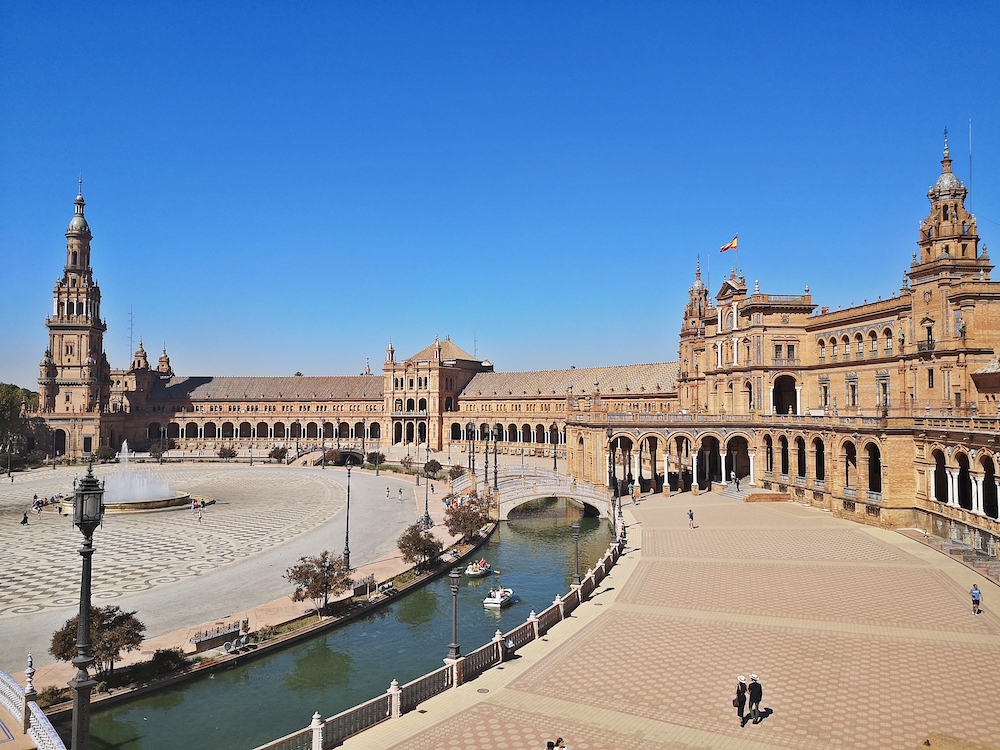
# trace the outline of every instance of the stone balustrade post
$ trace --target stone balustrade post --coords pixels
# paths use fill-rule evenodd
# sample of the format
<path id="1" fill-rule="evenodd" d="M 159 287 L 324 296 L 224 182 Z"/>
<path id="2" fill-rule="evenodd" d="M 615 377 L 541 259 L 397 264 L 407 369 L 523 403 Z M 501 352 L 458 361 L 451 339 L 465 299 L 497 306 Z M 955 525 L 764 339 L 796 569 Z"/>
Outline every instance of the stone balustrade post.
<path id="1" fill-rule="evenodd" d="M 401 715 L 401 690 L 397 679 L 393 679 L 388 690 L 387 691 L 390 696 L 390 714 L 391 718 L 399 718 Z"/>
<path id="2" fill-rule="evenodd" d="M 319 712 L 315 712 L 312 718 L 312 721 L 310 727 L 312 731 L 312 750 L 323 750 L 323 723 L 321 715 Z"/>
<path id="3" fill-rule="evenodd" d="M 553 604 L 557 605 L 559 610 L 560 621 L 565 619 L 564 604 L 562 597 L 558 594 L 556 594 Z"/>
<path id="4" fill-rule="evenodd" d="M 27 666 L 25 673 L 25 688 L 22 700 L 22 727 L 24 735 L 29 732 L 31 723 L 30 703 L 36 701 L 37 693 L 33 684 L 33 676 L 35 672 L 31 653 L 28 653 Z"/>
<path id="5" fill-rule="evenodd" d="M 534 639 L 536 640 L 540 638 L 540 624 L 536 614 L 534 610 L 531 610 L 527 619 L 528 622 L 532 623 L 534 635 Z"/>

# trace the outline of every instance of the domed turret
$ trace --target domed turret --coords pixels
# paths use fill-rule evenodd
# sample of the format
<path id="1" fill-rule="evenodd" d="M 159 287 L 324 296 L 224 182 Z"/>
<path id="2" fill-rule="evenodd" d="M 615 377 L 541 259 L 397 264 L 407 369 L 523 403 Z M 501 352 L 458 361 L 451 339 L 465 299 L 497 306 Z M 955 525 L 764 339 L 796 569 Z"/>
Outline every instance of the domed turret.
<path id="1" fill-rule="evenodd" d="M 74 202 L 75 206 L 75 213 L 69 224 L 66 235 L 70 235 L 91 237 L 89 226 L 84 215 L 85 202 L 82 195 L 82 178 L 80 179 L 79 192 Z"/>
<path id="2" fill-rule="evenodd" d="M 927 197 L 932 201 L 951 198 L 965 198 L 968 192 L 963 184 L 951 170 L 952 161 L 948 142 L 947 129 L 944 134 L 944 142 L 943 157 L 941 161 L 942 167 L 942 172 L 933 186 L 929 191 Z"/>

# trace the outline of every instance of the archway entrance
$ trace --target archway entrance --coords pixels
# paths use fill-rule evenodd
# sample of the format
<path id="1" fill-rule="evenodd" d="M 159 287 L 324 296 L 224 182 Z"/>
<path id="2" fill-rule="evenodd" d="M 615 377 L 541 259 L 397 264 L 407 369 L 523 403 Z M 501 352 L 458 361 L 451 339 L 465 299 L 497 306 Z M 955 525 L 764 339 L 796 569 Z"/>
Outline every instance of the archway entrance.
<path id="1" fill-rule="evenodd" d="M 998 500 L 995 471 L 995 464 L 990 456 L 985 456 L 981 459 L 980 463 L 984 473 L 983 484 L 983 510 L 986 515 L 995 519 L 998 518 Z"/>
<path id="2" fill-rule="evenodd" d="M 732 437 L 727 444 L 727 450 L 725 470 L 725 477 L 727 482 L 731 475 L 742 480 L 744 477 L 748 477 L 750 473 L 750 467 L 748 445 L 748 441 L 742 437 Z"/>
<path id="3" fill-rule="evenodd" d="M 972 482 L 968 457 L 963 453 L 959 453 L 958 458 L 959 469 L 958 476 L 958 502 L 960 507 L 967 510 L 972 510 L 973 505 L 972 496 Z"/>
<path id="4" fill-rule="evenodd" d="M 933 451 L 933 457 L 935 461 L 935 466 L 933 476 L 933 496 L 935 500 L 944 504 L 948 503 L 948 479 L 946 471 L 945 459 L 944 454 L 940 451 Z"/>
<path id="5" fill-rule="evenodd" d="M 775 379 L 773 386 L 773 411 L 777 414 L 797 414 L 796 382 L 794 377 L 787 375 L 782 375 Z"/>

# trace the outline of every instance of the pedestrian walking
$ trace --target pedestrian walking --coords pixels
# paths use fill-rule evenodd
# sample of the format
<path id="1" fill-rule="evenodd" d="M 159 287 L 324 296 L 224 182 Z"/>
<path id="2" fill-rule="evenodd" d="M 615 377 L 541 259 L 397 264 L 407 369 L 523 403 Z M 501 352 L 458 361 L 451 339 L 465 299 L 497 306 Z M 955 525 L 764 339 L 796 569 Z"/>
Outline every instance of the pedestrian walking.
<path id="1" fill-rule="evenodd" d="M 203 510 L 199 509 L 198 514 L 198 523 L 201 524 L 203 519 L 204 514 Z"/>
<path id="2" fill-rule="evenodd" d="M 981 612 L 980 608 L 981 600 L 981 592 L 977 584 L 973 584 L 970 593 L 972 601 L 972 610 L 973 614 L 978 616 Z"/>
<path id="3" fill-rule="evenodd" d="M 558 750 L 569 750 L 565 744 L 563 738 L 559 737 L 555 743 L 555 748 Z"/>
<path id="4" fill-rule="evenodd" d="M 747 698 L 747 686 L 745 676 L 739 674 L 736 689 L 736 694 L 733 700 L 733 705 L 737 710 L 737 714 L 741 724 L 743 726 L 744 711 Z"/>
<path id="5" fill-rule="evenodd" d="M 23 517 L 20 523 L 22 525 L 27 525 L 29 524 L 27 511 L 25 511 L 23 515 Z"/>
<path id="6" fill-rule="evenodd" d="M 390 495 L 390 489 L 387 485 L 386 492 L 386 498 L 389 499 Z"/>
<path id="7" fill-rule="evenodd" d="M 739 490 L 740 476 L 736 475 L 734 480 L 735 482 L 735 488 L 738 493 Z"/>
<path id="8" fill-rule="evenodd" d="M 762 697 L 762 687 L 756 674 L 750 674 L 751 681 L 748 687 L 749 701 L 749 717 L 753 719 L 753 724 L 758 724 L 761 717 L 759 708 Z"/>
<path id="9" fill-rule="evenodd" d="M 693 509 L 689 509 L 688 511 L 689 529 L 695 529 L 694 522 L 694 516 Z"/>
<path id="10" fill-rule="evenodd" d="M 398 492 L 400 502 L 402 499 L 403 501 L 403 492 L 401 488 L 399 488 Z"/>

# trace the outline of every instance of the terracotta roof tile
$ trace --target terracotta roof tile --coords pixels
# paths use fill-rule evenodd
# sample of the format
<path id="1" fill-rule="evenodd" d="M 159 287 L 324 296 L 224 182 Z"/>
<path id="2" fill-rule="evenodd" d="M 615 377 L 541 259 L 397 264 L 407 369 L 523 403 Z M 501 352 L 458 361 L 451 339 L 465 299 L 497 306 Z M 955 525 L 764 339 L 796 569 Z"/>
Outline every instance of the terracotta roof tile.
<path id="1" fill-rule="evenodd" d="M 292 376 L 270 377 L 241 376 L 225 377 L 173 377 L 155 382 L 150 392 L 150 400 L 255 400 L 376 399 L 381 399 L 383 395 L 383 376 Z"/>
<path id="2" fill-rule="evenodd" d="M 545 395 L 565 396 L 570 385 L 574 395 L 593 394 L 595 380 L 602 395 L 670 393 L 676 392 L 679 367 L 677 362 L 665 363 L 622 365 L 616 366 L 521 372 L 478 373 L 463 390 L 461 395 L 463 399 L 478 398 L 510 398 Z"/>

